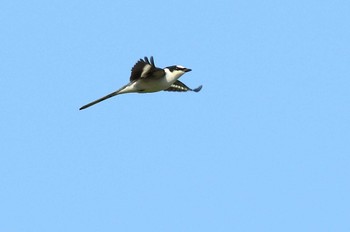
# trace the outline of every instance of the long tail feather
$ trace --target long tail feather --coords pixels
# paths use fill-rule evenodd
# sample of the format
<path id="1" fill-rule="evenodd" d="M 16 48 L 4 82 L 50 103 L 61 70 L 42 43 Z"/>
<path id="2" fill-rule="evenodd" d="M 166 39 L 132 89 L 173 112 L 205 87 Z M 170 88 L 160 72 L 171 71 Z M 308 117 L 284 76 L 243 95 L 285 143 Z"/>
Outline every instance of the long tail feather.
<path id="1" fill-rule="evenodd" d="M 78 110 L 82 110 L 85 109 L 100 102 L 115 96 L 119 94 L 127 93 L 124 91 L 122 91 L 127 89 L 127 87 L 129 87 L 131 83 L 128 84 L 117 90 L 103 97 L 98 99 L 83 106 Z"/>
<path id="2" fill-rule="evenodd" d="M 118 95 L 118 91 L 116 91 L 114 92 L 109 94 L 103 97 L 98 99 L 83 106 L 78 110 L 81 110 L 85 109 L 87 108 L 98 103 L 114 96 Z"/>

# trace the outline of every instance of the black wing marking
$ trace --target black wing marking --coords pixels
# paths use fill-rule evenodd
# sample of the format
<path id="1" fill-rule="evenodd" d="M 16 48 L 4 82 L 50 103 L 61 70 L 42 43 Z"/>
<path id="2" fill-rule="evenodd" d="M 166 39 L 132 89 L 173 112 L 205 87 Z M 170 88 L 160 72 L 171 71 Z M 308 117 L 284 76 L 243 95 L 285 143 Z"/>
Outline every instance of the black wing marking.
<path id="1" fill-rule="evenodd" d="M 147 57 L 144 57 L 144 59 L 146 63 L 152 65 L 150 66 L 156 67 L 154 61 L 153 56 L 150 57 L 150 62 Z"/>
<path id="2" fill-rule="evenodd" d="M 174 84 L 172 84 L 169 88 L 164 90 L 165 91 L 183 92 L 191 91 L 198 92 L 202 89 L 202 85 L 194 89 L 192 89 L 190 88 L 180 81 L 177 80 Z"/>
<path id="3" fill-rule="evenodd" d="M 149 60 L 147 57 L 144 57 L 144 59 L 140 59 L 133 67 L 131 70 L 131 72 L 130 81 L 134 81 L 139 79 L 142 78 L 156 78 L 163 77 L 165 74 L 164 70 L 156 67 L 154 61 L 153 56 L 151 56 Z"/>

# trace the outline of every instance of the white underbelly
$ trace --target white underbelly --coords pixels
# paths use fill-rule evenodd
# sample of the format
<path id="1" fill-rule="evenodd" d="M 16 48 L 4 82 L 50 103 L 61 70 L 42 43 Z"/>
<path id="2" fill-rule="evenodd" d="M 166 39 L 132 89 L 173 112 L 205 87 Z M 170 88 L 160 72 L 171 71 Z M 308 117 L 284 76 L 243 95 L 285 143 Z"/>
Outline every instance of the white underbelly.
<path id="1" fill-rule="evenodd" d="M 157 80 L 139 80 L 135 87 L 141 91 L 139 92 L 146 92 L 144 93 L 151 92 L 155 92 L 164 90 L 169 88 L 176 80 L 170 80 L 172 81 L 167 80 L 164 78 L 165 79 Z"/>

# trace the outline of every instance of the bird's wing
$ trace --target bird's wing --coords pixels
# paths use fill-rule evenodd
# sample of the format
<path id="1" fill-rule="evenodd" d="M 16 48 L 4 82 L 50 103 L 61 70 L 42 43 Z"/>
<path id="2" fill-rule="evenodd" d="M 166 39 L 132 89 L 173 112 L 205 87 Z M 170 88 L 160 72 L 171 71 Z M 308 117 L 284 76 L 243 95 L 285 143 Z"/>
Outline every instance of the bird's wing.
<path id="1" fill-rule="evenodd" d="M 140 79 L 148 79 L 152 78 L 153 79 L 157 79 L 162 77 L 165 76 L 165 71 L 162 69 L 156 67 L 154 61 L 153 57 L 151 56 L 149 60 L 146 56 L 144 59 L 140 59 L 133 67 L 131 71 L 130 81 L 134 81 Z"/>
<path id="2" fill-rule="evenodd" d="M 192 89 L 187 86 L 183 83 L 181 81 L 177 80 L 174 84 L 172 84 L 169 88 L 164 90 L 165 91 L 183 92 L 191 91 L 198 92 L 202 89 L 202 85 L 194 89 Z"/>

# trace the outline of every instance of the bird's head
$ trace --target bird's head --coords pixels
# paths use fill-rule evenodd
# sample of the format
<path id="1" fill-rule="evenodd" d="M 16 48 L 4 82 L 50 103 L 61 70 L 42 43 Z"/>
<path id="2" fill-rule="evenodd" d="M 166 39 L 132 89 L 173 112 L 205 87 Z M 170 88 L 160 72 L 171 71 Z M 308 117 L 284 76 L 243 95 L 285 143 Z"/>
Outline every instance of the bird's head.
<path id="1" fill-rule="evenodd" d="M 173 76 L 177 78 L 181 77 L 184 73 L 192 71 L 191 70 L 191 69 L 183 67 L 184 66 L 178 65 L 174 65 L 172 66 L 167 67 L 166 66 L 165 71 L 169 73 Z"/>

